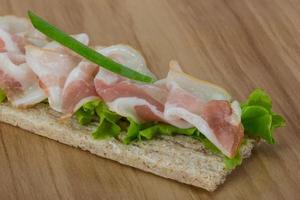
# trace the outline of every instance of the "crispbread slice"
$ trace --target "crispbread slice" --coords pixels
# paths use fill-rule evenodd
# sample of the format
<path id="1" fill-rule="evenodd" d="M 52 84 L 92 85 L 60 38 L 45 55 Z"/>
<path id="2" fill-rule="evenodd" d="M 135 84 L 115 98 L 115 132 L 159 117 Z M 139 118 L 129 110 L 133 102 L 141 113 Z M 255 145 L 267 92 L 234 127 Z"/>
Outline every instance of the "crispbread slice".
<path id="1" fill-rule="evenodd" d="M 66 122 L 59 121 L 59 113 L 52 110 L 45 104 L 40 104 L 32 108 L 24 110 L 19 110 L 10 106 L 9 104 L 2 104 L 0 107 L 0 121 L 16 126 L 34 133 L 60 142 L 66 144 L 86 150 L 96 155 L 117 161 L 117 162 L 137 168 L 167 178 L 173 179 L 177 181 L 203 188 L 209 191 L 214 191 L 218 185 L 224 183 L 226 175 L 231 172 L 226 170 L 224 164 L 223 159 L 219 156 L 206 151 L 203 145 L 198 141 L 188 137 L 182 136 L 169 137 L 165 136 L 148 141 L 140 141 L 129 145 L 125 145 L 117 139 L 101 140 L 94 140 L 91 136 L 91 130 L 95 127 L 91 126 L 81 126 L 73 119 Z M 241 147 L 241 156 L 244 158 L 249 157 L 254 146 L 255 142 L 249 139 L 246 144 Z"/>

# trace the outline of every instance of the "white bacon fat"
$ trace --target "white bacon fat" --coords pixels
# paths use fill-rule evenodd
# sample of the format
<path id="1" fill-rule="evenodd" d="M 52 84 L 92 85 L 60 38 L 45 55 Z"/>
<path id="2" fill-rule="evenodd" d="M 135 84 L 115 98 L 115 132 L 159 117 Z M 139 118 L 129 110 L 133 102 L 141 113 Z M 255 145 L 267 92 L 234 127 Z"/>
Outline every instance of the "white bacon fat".
<path id="1" fill-rule="evenodd" d="M 63 112 L 62 103 L 63 105 L 62 95 L 63 89 L 65 85 L 65 82 L 70 73 L 76 66 L 80 61 L 82 59 L 68 52 L 57 43 L 52 42 L 48 45 L 46 45 L 42 48 L 37 47 L 30 45 L 26 47 L 26 61 L 30 67 L 39 78 L 40 82 L 48 97 L 50 107 L 59 112 Z M 82 39 L 84 40 L 79 42 L 88 42 L 88 39 L 85 37 L 81 37 L 73 36 L 78 40 Z"/>
<path id="2" fill-rule="evenodd" d="M 48 97 L 50 107 L 57 111 L 62 112 L 62 100 L 61 96 L 65 81 L 71 71 L 78 63 L 79 59 L 75 57 L 68 54 L 64 54 L 51 50 L 44 49 L 32 46 L 26 46 L 26 61 L 35 74 L 39 77 L 41 85 Z"/>
<path id="3" fill-rule="evenodd" d="M 94 79 L 99 69 L 99 67 L 86 61 L 81 61 L 70 73 L 65 83 L 62 95 L 62 112 L 68 115 L 72 114 L 77 110 L 84 104 L 92 100 L 100 99 L 96 92 L 94 84 Z"/>
<path id="4" fill-rule="evenodd" d="M 24 108 L 33 105 L 42 101 L 47 97 L 41 88 L 40 88 L 38 83 L 38 79 L 31 69 L 30 69 L 26 63 L 21 64 L 16 66 L 10 59 L 7 53 L 0 53 L 0 88 L 4 89 L 6 93 L 8 98 L 15 107 Z"/>

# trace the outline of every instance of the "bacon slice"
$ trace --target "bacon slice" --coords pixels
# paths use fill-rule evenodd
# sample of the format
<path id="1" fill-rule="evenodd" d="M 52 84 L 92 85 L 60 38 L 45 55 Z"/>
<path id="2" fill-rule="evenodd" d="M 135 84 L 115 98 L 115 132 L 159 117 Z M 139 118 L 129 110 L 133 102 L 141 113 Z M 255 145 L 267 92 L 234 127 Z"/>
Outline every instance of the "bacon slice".
<path id="1" fill-rule="evenodd" d="M 96 50 L 100 53 L 107 56 L 116 61 L 128 67 L 151 77 L 156 78 L 154 74 L 149 70 L 143 57 L 138 51 L 127 45 L 120 44 L 116 45 L 113 45 L 108 47 L 102 48 L 104 47 L 96 47 Z"/>
<path id="2" fill-rule="evenodd" d="M 99 99 L 95 89 L 94 83 L 94 79 L 99 69 L 99 67 L 86 61 L 81 61 L 71 72 L 66 80 L 62 95 L 62 110 L 65 115 L 70 116 L 77 110 L 85 103 L 92 100 Z"/>
<path id="3" fill-rule="evenodd" d="M 26 61 L 30 67 L 34 72 L 39 77 L 41 86 L 45 91 L 48 96 L 50 107 L 59 112 L 63 112 L 62 105 L 62 94 L 66 79 L 67 79 L 70 73 L 77 65 L 80 62 L 81 58 L 76 55 L 72 54 L 60 45 L 55 42 L 50 42 L 52 43 L 46 45 L 42 48 L 35 47 L 30 45 L 26 46 Z M 88 40 L 87 34 L 83 36 L 80 33 L 79 35 L 72 36 L 81 42 L 85 43 L 87 46 Z"/>
<path id="4" fill-rule="evenodd" d="M 100 69 L 95 79 L 95 84 L 96 90 L 98 94 L 108 105 L 112 111 L 116 112 L 122 116 L 129 117 L 138 122 L 144 121 L 143 118 L 148 118 L 144 115 L 140 116 L 137 114 L 136 107 L 140 110 L 140 112 L 144 111 L 151 114 L 150 118 L 155 121 L 160 120 L 162 116 L 163 107 L 162 103 L 153 98 L 143 90 L 142 86 L 132 82 L 124 78 L 110 72 L 104 69 Z M 135 50 L 130 47 L 123 45 L 116 45 L 110 47 L 98 49 L 98 51 L 104 55 L 109 57 L 120 63 L 121 63 L 138 71 L 153 76 L 151 72 L 148 69 L 142 56 Z"/>
<path id="5" fill-rule="evenodd" d="M 0 88 L 4 89 L 10 102 L 15 106 L 21 108 L 25 108 L 36 104 L 47 98 L 43 90 L 39 86 L 38 79 L 33 72 L 28 66 L 28 65 L 24 63 L 20 65 L 15 65 L 10 59 L 7 53 L 0 53 Z"/>
<path id="6" fill-rule="evenodd" d="M 183 119 L 191 124 L 195 127 L 223 152 L 227 157 L 234 157 L 241 143 L 243 136 L 243 128 L 240 122 L 241 111 L 238 102 L 229 103 L 231 99 L 230 95 L 223 89 L 209 83 L 198 80 L 178 70 L 178 64 L 171 62 L 171 68 L 167 78 L 167 85 L 170 92 L 165 107 L 165 118 L 170 120 Z M 172 65 L 176 65 L 176 67 L 172 66 Z"/>
<path id="7" fill-rule="evenodd" d="M 8 33 L 20 43 L 21 43 L 20 48 L 24 50 L 24 46 L 27 44 L 32 44 L 39 47 L 43 46 L 47 43 L 48 43 L 46 36 L 41 33 L 35 29 L 33 27 L 30 22 L 26 19 L 13 16 L 1 16 L 0 19 L 0 29 Z"/>
<path id="8" fill-rule="evenodd" d="M 156 121 L 162 121 L 181 127 L 191 127 L 191 125 L 180 119 L 166 121 L 163 114 L 164 110 L 164 103 L 167 98 L 168 92 L 165 87 L 163 87 L 159 84 L 146 85 L 134 82 L 114 74 L 104 69 L 100 69 L 95 79 L 95 86 L 98 94 L 107 104 L 111 110 L 123 116 L 131 118 L 137 122 Z M 153 76 L 147 67 L 141 55 L 131 48 L 127 46 L 119 45 L 101 49 L 99 52 L 139 72 Z"/>
<path id="9" fill-rule="evenodd" d="M 5 44 L 4 39 L 3 41 L 0 37 L 0 52 L 5 52 Z"/>
<path id="10" fill-rule="evenodd" d="M 68 54 L 64 54 L 51 50 L 44 49 L 32 46 L 26 46 L 26 61 L 35 74 L 39 77 L 42 87 L 46 93 L 49 101 L 50 107 L 57 111 L 62 112 L 62 101 L 61 96 L 65 81 L 73 68 L 79 63 L 80 59 Z"/>
<path id="11" fill-rule="evenodd" d="M 11 34 L 1 29 L 0 30 L 0 52 L 17 52 L 17 53 L 21 52 L 21 51 L 18 45 L 16 37 L 15 38 L 15 42 Z"/>

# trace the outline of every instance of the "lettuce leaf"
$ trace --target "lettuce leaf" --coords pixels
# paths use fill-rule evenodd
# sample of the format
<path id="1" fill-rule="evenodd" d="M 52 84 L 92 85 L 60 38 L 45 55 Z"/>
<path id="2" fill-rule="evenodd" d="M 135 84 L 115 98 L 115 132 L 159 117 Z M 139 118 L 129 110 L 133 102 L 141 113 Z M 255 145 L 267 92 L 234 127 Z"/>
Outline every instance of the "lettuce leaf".
<path id="1" fill-rule="evenodd" d="M 92 134 L 95 140 L 96 139 L 106 139 L 111 137 L 115 137 L 119 135 L 121 131 L 121 127 L 116 123 L 121 119 L 121 116 L 109 110 L 105 103 L 101 101 L 102 102 L 99 102 L 95 110 L 96 110 L 97 116 L 101 119 L 97 128 Z"/>
<path id="2" fill-rule="evenodd" d="M 139 124 L 135 122 L 131 119 L 128 119 L 130 123 L 130 124 L 127 130 L 127 133 L 123 141 L 126 145 L 133 141 L 137 139 L 142 140 L 148 140 L 152 139 L 156 136 L 161 135 L 176 135 L 174 134 L 190 135 L 191 137 L 196 130 L 195 128 L 187 129 L 181 129 L 167 124 L 155 122 L 151 122 L 147 123 Z"/>
<path id="3" fill-rule="evenodd" d="M 4 91 L 5 90 L 0 89 L 0 103 L 4 101 L 6 99 L 6 95 Z"/>
<path id="4" fill-rule="evenodd" d="M 95 117 L 96 113 L 96 108 L 99 106 L 100 102 L 99 100 L 95 100 L 85 103 L 75 114 L 75 116 L 78 122 L 82 125 L 86 125 L 90 123 Z"/>
<path id="5" fill-rule="evenodd" d="M 242 161 L 242 156 L 241 158 L 239 151 L 236 156 L 233 158 L 229 158 L 225 156 L 224 157 L 225 168 L 228 170 L 232 170 L 238 166 L 241 165 Z"/>
<path id="6" fill-rule="evenodd" d="M 118 136 L 121 130 L 121 129 L 114 121 L 110 121 L 108 118 L 102 117 L 101 119 L 100 117 L 100 122 L 98 127 L 96 129 L 92 134 L 94 139 L 105 139 Z"/>
<path id="7" fill-rule="evenodd" d="M 124 137 L 123 142 L 125 144 L 129 144 L 133 141 L 139 138 L 139 132 L 141 128 L 141 125 L 137 123 L 133 120 L 129 118 L 128 119 L 129 123 L 129 127 L 128 127 L 126 136 Z"/>
<path id="8" fill-rule="evenodd" d="M 273 137 L 273 132 L 275 128 L 279 128 L 285 125 L 285 121 L 283 117 L 277 114 L 272 111 L 272 102 L 270 98 L 267 93 L 260 89 L 257 89 L 250 94 L 246 102 L 242 104 L 241 109 L 242 107 L 242 113 L 241 120 L 245 130 L 245 134 L 254 137 L 263 139 L 270 144 L 276 143 Z"/>
<path id="9" fill-rule="evenodd" d="M 141 138 L 149 140 L 156 136 L 157 135 L 167 135 L 172 136 L 176 134 L 192 136 L 197 130 L 196 128 L 183 129 L 167 124 L 159 123 L 157 124 L 152 126 L 144 129 L 139 131 L 141 132 L 139 133 Z"/>
<path id="10" fill-rule="evenodd" d="M 113 112 L 108 109 L 104 102 L 103 102 L 99 100 L 95 100 L 84 104 L 75 114 L 77 120 L 80 124 L 85 125 L 86 125 L 92 122 L 93 120 L 98 121 L 98 126 L 92 134 L 95 140 L 96 139 L 104 139 L 118 136 L 121 130 L 120 126 L 117 123 L 121 118 L 122 117 Z"/>

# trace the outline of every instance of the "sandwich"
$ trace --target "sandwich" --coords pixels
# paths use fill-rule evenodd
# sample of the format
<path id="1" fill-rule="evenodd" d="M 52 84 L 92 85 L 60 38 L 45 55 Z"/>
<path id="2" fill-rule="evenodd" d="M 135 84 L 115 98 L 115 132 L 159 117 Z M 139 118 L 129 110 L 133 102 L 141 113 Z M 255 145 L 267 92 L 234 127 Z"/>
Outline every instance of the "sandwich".
<path id="1" fill-rule="evenodd" d="M 121 44 L 109 46 L 89 46 L 89 36 L 84 33 L 73 35 L 68 35 L 38 16 L 29 11 L 29 20 L 12 16 L 4 16 L 0 18 L 0 121 L 16 126 L 42 136 L 88 151 L 93 154 L 167 178 L 213 191 L 224 182 L 227 175 L 248 157 L 255 146 L 263 141 L 270 144 L 275 144 L 273 133 L 275 129 L 284 125 L 284 118 L 272 110 L 272 100 L 263 89 L 255 89 L 244 102 L 238 102 L 223 88 L 212 83 L 198 79 L 184 72 L 179 63 L 174 60 L 170 61 L 169 71 L 166 77 L 158 80 L 148 67 L 142 55 L 132 47 Z"/>

